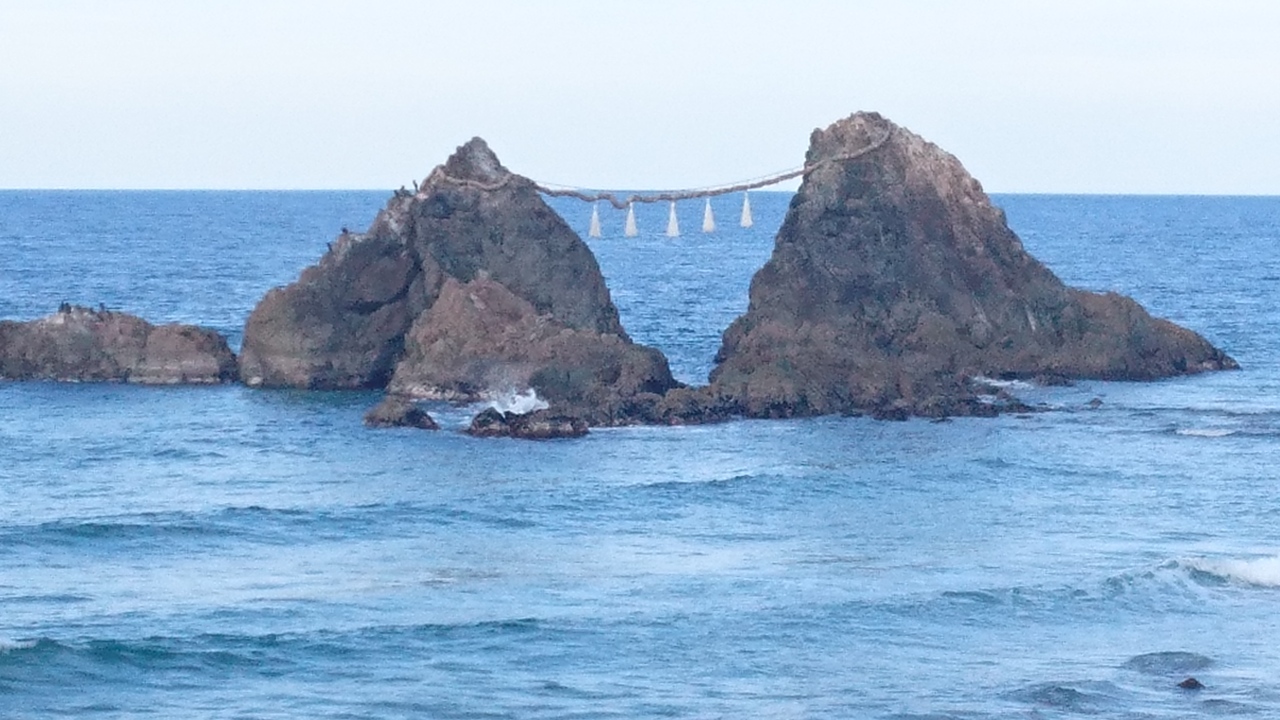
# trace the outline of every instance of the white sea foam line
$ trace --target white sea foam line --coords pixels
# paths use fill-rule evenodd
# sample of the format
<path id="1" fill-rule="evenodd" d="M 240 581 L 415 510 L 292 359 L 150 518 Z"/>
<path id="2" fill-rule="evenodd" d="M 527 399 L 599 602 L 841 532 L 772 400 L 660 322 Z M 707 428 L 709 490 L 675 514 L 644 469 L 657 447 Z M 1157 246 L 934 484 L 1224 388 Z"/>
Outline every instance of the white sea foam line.
<path id="1" fill-rule="evenodd" d="M 1180 428 L 1175 430 L 1175 434 L 1185 436 L 1211 438 L 1225 437 L 1236 434 L 1238 431 L 1229 429 L 1213 428 Z"/>
<path id="2" fill-rule="evenodd" d="M 1263 587 L 1280 587 L 1280 556 L 1269 556 L 1244 560 L 1212 560 L 1201 558 L 1188 560 L 1187 565 L 1191 568 L 1243 583 Z"/>
<path id="3" fill-rule="evenodd" d="M 1035 384 L 1022 380 L 1001 380 L 987 377 L 981 375 L 977 375 L 972 378 L 975 383 L 1001 389 L 1018 389 L 1025 390 L 1037 388 Z"/>
<path id="4" fill-rule="evenodd" d="M 32 648 L 37 644 L 37 640 L 31 640 L 17 641 L 0 638 L 0 653 L 6 653 L 15 650 L 20 650 Z"/>

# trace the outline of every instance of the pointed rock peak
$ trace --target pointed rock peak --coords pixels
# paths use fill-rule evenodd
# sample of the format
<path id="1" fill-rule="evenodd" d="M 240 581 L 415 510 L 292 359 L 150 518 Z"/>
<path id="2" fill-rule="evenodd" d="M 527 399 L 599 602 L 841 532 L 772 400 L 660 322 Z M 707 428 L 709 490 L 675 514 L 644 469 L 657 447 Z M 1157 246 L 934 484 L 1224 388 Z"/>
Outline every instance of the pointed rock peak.
<path id="1" fill-rule="evenodd" d="M 907 135 L 911 134 L 876 112 L 860 111 L 836 122 L 824 129 L 816 129 L 811 133 L 808 161 L 813 162 L 825 158 L 852 152 L 879 142 L 891 140 L 895 136 Z"/>
<path id="2" fill-rule="evenodd" d="M 475 137 L 459 147 L 443 166 L 445 173 L 454 178 L 489 183 L 498 181 L 511 173 L 501 163 L 497 157 L 482 138 Z"/>

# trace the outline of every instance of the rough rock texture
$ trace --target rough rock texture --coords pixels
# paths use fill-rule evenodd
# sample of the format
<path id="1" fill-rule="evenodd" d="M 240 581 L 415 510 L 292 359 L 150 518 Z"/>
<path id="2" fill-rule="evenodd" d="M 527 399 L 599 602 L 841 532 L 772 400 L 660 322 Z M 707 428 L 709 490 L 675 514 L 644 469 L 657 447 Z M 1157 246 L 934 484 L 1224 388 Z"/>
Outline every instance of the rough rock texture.
<path id="1" fill-rule="evenodd" d="M 1069 288 L 1027 252 L 982 189 L 953 156 L 876 114 L 859 113 L 813 134 L 806 164 L 813 166 L 791 204 L 769 262 L 752 278 L 749 309 L 727 329 L 711 378 L 715 391 L 749 416 L 783 416 L 865 411 L 884 416 L 991 413 L 968 381 L 976 377 L 1053 377 L 1140 380 L 1237 367 L 1234 361 L 1193 332 L 1151 316 L 1134 301 L 1113 293 L 1097 294 Z M 852 159 L 836 159 L 879 143 L 876 148 Z"/>
<path id="2" fill-rule="evenodd" d="M 596 425 L 633 421 L 624 417 L 627 399 L 640 392 L 661 393 L 676 385 L 660 352 L 633 344 L 623 330 L 594 256 L 577 235 L 544 203 L 532 182 L 505 169 L 481 139 L 471 140 L 434 172 L 415 193 L 397 192 L 365 234 L 342 234 L 317 266 L 309 267 L 295 284 L 270 291 L 247 321 L 240 373 L 247 384 L 317 388 L 389 387 L 396 394 L 467 401 L 534 389 L 559 412 L 579 413 Z"/>
<path id="3" fill-rule="evenodd" d="M 513 394 L 531 387 L 554 411 L 584 418 L 594 425 L 612 425 L 647 420 L 634 414 L 633 399 L 640 394 L 659 395 L 676 386 L 664 356 L 656 350 L 635 344 L 616 332 L 601 332 L 589 327 L 571 327 L 481 272 L 466 284 L 447 277 L 433 307 L 418 318 L 408 335 L 406 352 L 390 383 L 390 391 L 420 397 L 466 402 Z"/>
<path id="4" fill-rule="evenodd" d="M 65 305 L 54 314 L 28 322 L 0 321 L 0 377 L 21 380 L 96 381 L 121 381 L 144 384 L 207 384 L 236 381 L 236 359 L 223 336 L 213 331 L 191 325 L 169 324 L 156 326 L 138 317 L 117 312 Z"/>
<path id="5" fill-rule="evenodd" d="M 585 419 L 557 414 L 549 410 L 541 410 L 526 414 L 504 413 L 490 407 L 477 414 L 468 428 L 467 433 L 477 437 L 508 437 L 537 440 L 580 437 L 588 433 L 588 425 Z"/>
<path id="6" fill-rule="evenodd" d="M 333 388 L 383 387 L 388 381 L 403 351 L 405 335 L 418 317 L 434 304 L 447 278 L 466 283 L 484 274 L 550 318 L 570 329 L 616 336 L 620 341 L 629 343 L 594 257 L 587 246 L 542 200 L 531 180 L 508 172 L 480 138 L 469 141 L 427 178 L 417 192 L 397 192 L 365 233 L 343 233 L 316 265 L 305 270 L 297 282 L 270 291 L 253 311 L 246 325 L 240 368 L 244 381 L 251 385 Z"/>
<path id="7" fill-rule="evenodd" d="M 400 427 L 410 427 L 428 430 L 438 430 L 439 426 L 429 414 L 414 403 L 412 399 L 401 395 L 389 394 L 365 414 L 363 421 L 367 426 L 377 428 Z"/>

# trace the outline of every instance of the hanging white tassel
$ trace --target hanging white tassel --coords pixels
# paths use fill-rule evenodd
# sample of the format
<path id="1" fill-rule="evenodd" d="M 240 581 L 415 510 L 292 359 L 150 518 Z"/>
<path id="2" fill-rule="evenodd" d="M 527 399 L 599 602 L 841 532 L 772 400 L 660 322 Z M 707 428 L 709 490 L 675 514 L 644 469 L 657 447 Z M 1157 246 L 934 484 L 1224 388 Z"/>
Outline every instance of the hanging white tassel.
<path id="1" fill-rule="evenodd" d="M 666 236 L 671 237 L 678 237 L 680 233 L 676 213 L 676 205 L 674 201 L 670 202 L 668 223 L 666 230 Z"/>
<path id="2" fill-rule="evenodd" d="M 597 204 L 593 204 L 589 230 L 589 236 L 593 238 L 599 238 L 602 236 L 601 227 Z"/>
<path id="3" fill-rule="evenodd" d="M 740 222 L 740 227 L 749 228 L 753 226 L 753 221 L 748 194 L 744 190 L 744 194 L 742 210 Z"/>
<path id="4" fill-rule="evenodd" d="M 704 207 L 704 214 L 702 226 L 702 231 L 705 233 L 711 233 L 715 231 L 716 227 L 712 209 L 708 198 L 707 197 Z"/>
<path id="5" fill-rule="evenodd" d="M 627 237 L 636 237 L 638 233 L 633 204 L 629 202 L 628 206 L 624 234 Z"/>

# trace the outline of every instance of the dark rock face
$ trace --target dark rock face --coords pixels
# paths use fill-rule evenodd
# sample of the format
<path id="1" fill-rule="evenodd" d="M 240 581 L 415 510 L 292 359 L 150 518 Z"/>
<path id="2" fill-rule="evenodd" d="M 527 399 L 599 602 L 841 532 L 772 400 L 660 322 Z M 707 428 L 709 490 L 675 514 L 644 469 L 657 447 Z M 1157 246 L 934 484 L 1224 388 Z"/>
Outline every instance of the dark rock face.
<path id="1" fill-rule="evenodd" d="M 629 343 L 591 250 L 542 200 L 531 180 L 509 172 L 478 137 L 463 146 L 414 193 L 397 192 L 365 234 L 343 233 L 317 265 L 306 269 L 296 283 L 269 291 L 247 320 L 240 367 L 243 380 L 251 385 L 333 388 L 382 387 L 388 382 L 403 352 L 406 333 L 422 313 L 434 305 L 447 279 L 467 283 L 483 275 L 508 289 L 543 315 L 572 330 L 611 335 Z"/>
<path id="2" fill-rule="evenodd" d="M 466 433 L 478 437 L 508 437 L 538 440 L 580 437 L 588 433 L 588 423 L 582 418 L 557 414 L 547 410 L 541 410 L 526 414 L 504 413 L 490 407 L 476 415 Z"/>
<path id="3" fill-rule="evenodd" d="M 138 317 L 118 312 L 64 305 L 56 314 L 28 322 L 0 321 L 0 378 L 23 380 L 94 381 L 118 381 L 145 384 L 210 384 L 236 381 L 236 359 L 223 336 L 213 331 L 191 325 L 169 324 L 156 326 Z"/>
<path id="4" fill-rule="evenodd" d="M 1147 314 L 1135 301 L 1113 293 L 1097 294 L 1069 288 L 1027 252 L 978 184 L 953 156 L 875 114 L 859 113 L 813 134 L 806 162 L 812 167 L 791 204 L 770 260 L 752 279 L 749 310 L 726 330 L 711 385 L 748 416 L 771 417 L 865 411 L 881 417 L 992 413 L 968 385 L 974 377 L 1023 378 L 1046 377 L 1142 380 L 1237 367 L 1234 361 L 1193 332 Z"/>
<path id="5" fill-rule="evenodd" d="M 249 385 L 337 388 L 381 387 L 387 380 L 402 347 L 404 333 L 416 315 L 428 302 L 422 271 L 415 254 L 395 238 L 342 234 L 317 266 L 307 267 L 299 280 L 288 287 L 272 289 L 254 309 L 247 322 L 240 360 L 241 378 Z"/>
<path id="6" fill-rule="evenodd" d="M 391 381 L 390 391 L 417 397 L 470 402 L 532 389 L 555 410 L 581 417 L 594 425 L 612 425 L 638 421 L 630 407 L 637 394 L 660 394 L 675 386 L 664 356 L 658 350 L 634 344 L 620 334 L 567 325 L 482 272 L 466 284 L 447 277 L 433 306 L 419 317 L 408 334 L 406 352 Z"/>
<path id="7" fill-rule="evenodd" d="M 389 394 L 380 402 L 366 413 L 364 417 L 365 425 L 376 428 L 399 427 L 411 427 L 428 430 L 438 430 L 439 426 L 428 413 L 420 408 L 409 398 L 399 395 Z"/>

